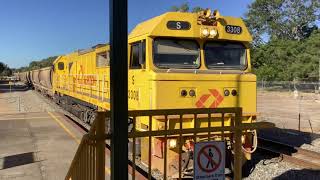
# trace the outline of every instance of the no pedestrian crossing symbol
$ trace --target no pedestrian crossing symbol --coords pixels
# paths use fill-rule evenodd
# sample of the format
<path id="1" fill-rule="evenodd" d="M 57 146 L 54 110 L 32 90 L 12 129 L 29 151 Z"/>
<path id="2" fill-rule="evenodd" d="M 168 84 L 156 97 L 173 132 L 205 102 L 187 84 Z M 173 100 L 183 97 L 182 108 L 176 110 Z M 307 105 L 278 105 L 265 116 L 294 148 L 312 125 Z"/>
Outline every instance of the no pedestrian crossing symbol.
<path id="1" fill-rule="evenodd" d="M 195 144 L 194 155 L 194 179 L 219 180 L 224 180 L 225 178 L 225 146 L 225 142 L 221 141 L 211 141 L 209 142 L 200 142 Z"/>

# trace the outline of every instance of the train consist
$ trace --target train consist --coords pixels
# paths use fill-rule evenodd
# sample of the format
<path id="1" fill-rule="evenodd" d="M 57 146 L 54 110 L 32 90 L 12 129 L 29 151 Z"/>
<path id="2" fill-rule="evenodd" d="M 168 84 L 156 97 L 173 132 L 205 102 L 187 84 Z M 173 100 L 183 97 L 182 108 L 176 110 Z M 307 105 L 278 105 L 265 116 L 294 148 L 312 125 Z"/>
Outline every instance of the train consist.
<path id="1" fill-rule="evenodd" d="M 177 109 L 190 108 L 243 107 L 243 122 L 250 123 L 256 121 L 256 78 L 251 69 L 249 44 L 252 38 L 242 19 L 220 15 L 218 11 L 212 12 L 208 10 L 196 13 L 169 12 L 141 23 L 134 28 L 128 38 L 128 59 L 129 69 L 128 78 L 129 84 L 128 89 L 129 109 L 166 109 L 173 108 Z M 100 44 L 89 49 L 76 51 L 66 55 L 59 56 L 51 67 L 18 74 L 20 79 L 28 84 L 32 84 L 35 89 L 51 97 L 57 102 L 86 122 L 91 123 L 94 117 L 94 112 L 99 109 L 109 110 L 110 106 L 109 45 Z M 244 157 L 249 160 L 256 141 L 256 134 L 252 132 L 243 137 Z M 176 161 L 176 139 L 171 139 L 168 161 Z M 148 163 L 148 145 L 142 139 L 141 144 L 141 161 Z M 147 120 L 140 119 L 137 128 L 143 132 L 148 127 Z M 154 138 L 152 148 L 161 150 L 162 139 Z M 192 127 L 194 119 L 188 118 L 183 121 L 183 127 L 188 128 Z M 160 119 L 153 119 L 153 129 L 161 129 Z M 170 122 L 170 128 L 178 127 L 178 120 Z M 163 161 L 160 156 L 155 156 L 152 164 Z M 204 117 L 201 121 L 201 127 L 207 126 L 208 120 Z M 225 125 L 230 124 L 231 118 L 225 116 Z M 220 123 L 214 123 L 210 126 L 220 126 Z M 232 137 L 231 133 L 225 132 L 226 136 Z M 185 137 L 185 141 L 192 138 Z"/>
<path id="2" fill-rule="evenodd" d="M 16 73 L 15 72 L 15 76 L 19 78 L 19 80 L 23 82 L 28 85 L 32 86 L 37 90 L 48 96 L 52 97 L 53 95 L 53 90 L 52 92 L 53 86 L 52 80 L 53 74 L 52 67 L 47 67 L 45 68 L 39 69 L 31 71 Z"/>

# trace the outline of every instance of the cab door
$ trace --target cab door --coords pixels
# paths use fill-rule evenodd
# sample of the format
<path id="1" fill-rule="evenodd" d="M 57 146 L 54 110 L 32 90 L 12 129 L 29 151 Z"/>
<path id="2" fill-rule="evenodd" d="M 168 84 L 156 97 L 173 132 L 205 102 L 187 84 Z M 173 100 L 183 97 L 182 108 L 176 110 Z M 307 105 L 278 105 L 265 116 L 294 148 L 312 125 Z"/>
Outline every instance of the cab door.
<path id="1" fill-rule="evenodd" d="M 65 62 L 64 64 L 65 60 L 66 59 L 63 59 L 59 60 L 56 64 L 55 71 L 56 69 L 56 80 L 57 88 L 64 93 L 65 93 L 67 84 L 66 85 L 67 76 L 66 78 Z"/>
<path id="2" fill-rule="evenodd" d="M 141 95 L 145 94 L 146 88 L 147 79 L 146 62 L 146 43 L 145 39 L 140 41 L 134 42 L 129 44 L 129 60 L 128 85 L 128 97 L 129 109 L 143 109 L 143 96 Z"/>

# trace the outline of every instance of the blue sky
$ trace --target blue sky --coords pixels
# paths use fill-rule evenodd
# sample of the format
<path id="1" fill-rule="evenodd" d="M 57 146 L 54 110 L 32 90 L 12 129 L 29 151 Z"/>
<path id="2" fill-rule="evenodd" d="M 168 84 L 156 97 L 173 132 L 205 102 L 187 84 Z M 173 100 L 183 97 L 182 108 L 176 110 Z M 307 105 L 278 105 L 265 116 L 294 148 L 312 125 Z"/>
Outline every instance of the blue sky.
<path id="1" fill-rule="evenodd" d="M 0 62 L 3 62 L 14 68 L 28 65 L 32 60 L 39 60 L 50 56 L 64 54 L 79 49 L 90 47 L 96 44 L 108 42 L 109 38 L 109 22 L 108 18 L 109 12 L 108 8 L 109 0 L 0 0 Z M 222 15 L 235 16 L 243 16 L 252 0 L 243 0 L 239 1 L 231 0 L 129 0 L 129 30 L 135 27 L 134 26 L 140 22 L 168 11 L 172 5 L 180 5 L 185 2 L 189 3 L 191 7 L 196 6 L 200 6 L 205 8 L 218 9 Z"/>

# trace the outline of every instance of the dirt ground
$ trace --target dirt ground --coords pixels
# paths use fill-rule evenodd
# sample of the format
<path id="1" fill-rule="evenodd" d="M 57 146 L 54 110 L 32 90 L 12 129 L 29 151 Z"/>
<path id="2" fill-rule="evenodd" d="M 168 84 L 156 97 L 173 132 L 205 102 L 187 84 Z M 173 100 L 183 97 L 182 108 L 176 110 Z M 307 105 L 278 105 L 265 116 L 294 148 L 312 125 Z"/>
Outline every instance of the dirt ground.
<path id="1" fill-rule="evenodd" d="M 299 130 L 299 113 L 300 115 L 300 127 L 301 131 L 309 132 L 318 133 L 320 132 L 320 95 L 312 93 L 300 93 L 296 94 L 292 92 L 265 91 L 264 91 L 258 91 L 257 102 L 257 111 L 259 112 L 258 121 L 267 121 L 275 123 L 278 128 Z"/>

